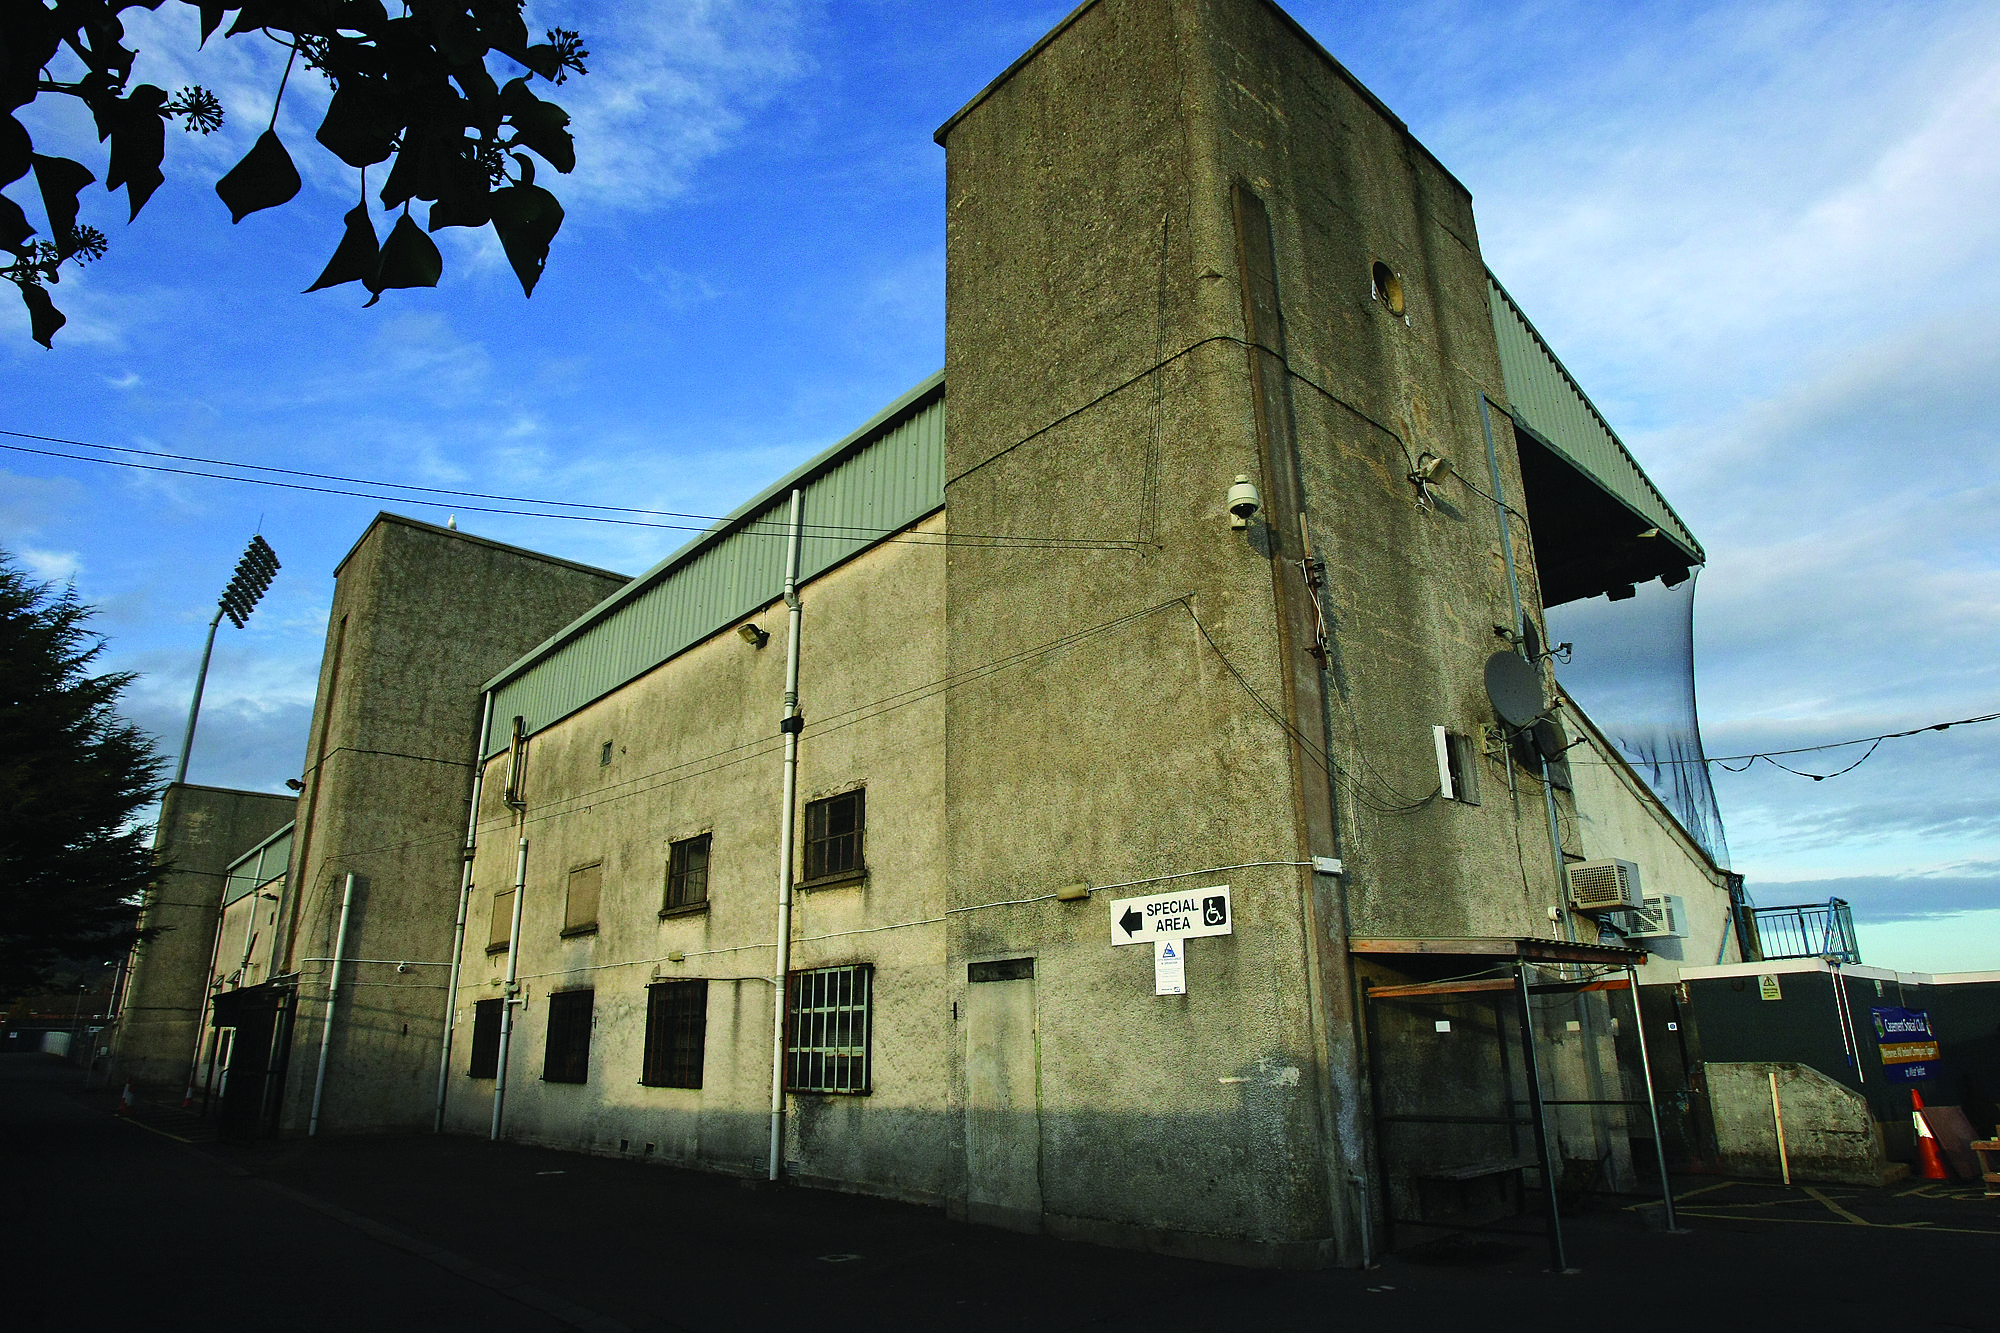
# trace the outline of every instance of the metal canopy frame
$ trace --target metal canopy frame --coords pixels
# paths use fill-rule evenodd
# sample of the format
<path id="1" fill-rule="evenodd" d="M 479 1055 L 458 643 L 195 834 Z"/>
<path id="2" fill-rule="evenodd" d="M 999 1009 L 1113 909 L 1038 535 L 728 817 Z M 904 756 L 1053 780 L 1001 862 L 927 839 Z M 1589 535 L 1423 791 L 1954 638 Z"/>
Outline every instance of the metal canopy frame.
<path id="1" fill-rule="evenodd" d="M 1677 1230 L 1638 996 L 1637 967 L 1645 956 L 1640 950 L 1548 940 L 1483 937 L 1466 939 L 1351 939 L 1350 951 L 1357 954 L 1490 958 L 1494 969 L 1507 968 L 1512 975 L 1373 987 L 1364 989 L 1365 1032 L 1371 1071 L 1380 1059 L 1374 1008 L 1375 1002 L 1489 994 L 1494 998 L 1503 1080 L 1509 1084 L 1506 1115 L 1383 1114 L 1380 1078 L 1370 1077 L 1373 1110 L 1377 1126 L 1397 1123 L 1532 1126 L 1546 1200 L 1550 1267 L 1559 1272 L 1569 1272 L 1557 1185 L 1557 1154 L 1547 1119 L 1548 1106 L 1646 1106 L 1652 1130 L 1667 1230 Z M 1646 1094 L 1645 1099 L 1555 1099 L 1544 1096 L 1531 1001 L 1533 995 L 1629 989 L 1633 997 L 1634 1031 Z M 1512 1097 L 1500 993 L 1513 993 L 1530 1115 L 1511 1114 L 1519 1099 Z M 1528 974 L 1532 966 L 1551 963 L 1620 968 L 1624 978 L 1532 983 Z M 1388 1174 L 1382 1134 L 1376 1134 L 1378 1169 L 1386 1185 Z M 1395 1222 L 1384 1195 L 1384 1221 L 1392 1230 Z"/>

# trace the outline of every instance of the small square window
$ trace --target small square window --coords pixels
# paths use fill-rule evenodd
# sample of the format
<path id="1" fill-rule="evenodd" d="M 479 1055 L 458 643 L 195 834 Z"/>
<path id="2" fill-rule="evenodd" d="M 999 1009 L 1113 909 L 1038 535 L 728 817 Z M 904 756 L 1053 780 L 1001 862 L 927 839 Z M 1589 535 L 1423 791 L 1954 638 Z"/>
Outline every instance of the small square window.
<path id="1" fill-rule="evenodd" d="M 711 840 L 712 835 L 705 833 L 695 837 L 670 843 L 664 907 L 670 909 L 697 905 L 706 902 Z"/>
<path id="2" fill-rule="evenodd" d="M 642 1083 L 651 1086 L 701 1088 L 702 1080 L 708 986 L 706 978 L 660 982 L 649 987 Z"/>
<path id="3" fill-rule="evenodd" d="M 595 932 L 597 928 L 602 872 L 602 861 L 573 869 L 569 874 L 564 926 L 561 933 L 565 936 Z"/>
<path id="4" fill-rule="evenodd" d="M 607 740 L 602 743 L 599 762 L 601 766 L 608 766 L 612 761 L 614 745 L 613 741 Z"/>
<path id="5" fill-rule="evenodd" d="M 872 965 L 862 964 L 790 973 L 788 988 L 787 1086 L 791 1091 L 860 1094 L 871 1090 L 870 1034 L 871 1030 Z"/>
<path id="6" fill-rule="evenodd" d="M 475 1079 L 493 1079 L 497 1076 L 499 1042 L 503 1000 L 495 999 L 475 1001 L 474 1010 L 475 1015 L 468 1071 L 468 1076 Z"/>
<path id="7" fill-rule="evenodd" d="M 833 797 L 807 803 L 806 810 L 805 877 L 808 881 L 864 872 L 863 837 L 865 823 L 864 790 L 857 789 Z"/>
<path id="8" fill-rule="evenodd" d="M 488 953 L 498 953 L 507 949 L 510 943 L 514 890 L 510 887 L 496 893 L 493 898 L 489 929 Z"/>
<path id="9" fill-rule="evenodd" d="M 543 1081 L 580 1084 L 588 1080 L 589 1052 L 594 1014 L 594 990 L 586 989 L 552 993 L 548 998 L 548 1016 Z"/>

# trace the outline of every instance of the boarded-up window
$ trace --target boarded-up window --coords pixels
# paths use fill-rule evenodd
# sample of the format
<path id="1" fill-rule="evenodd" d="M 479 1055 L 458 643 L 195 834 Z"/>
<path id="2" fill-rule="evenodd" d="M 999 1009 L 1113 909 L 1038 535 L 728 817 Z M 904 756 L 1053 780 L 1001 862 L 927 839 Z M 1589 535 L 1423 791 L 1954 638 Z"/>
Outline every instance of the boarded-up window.
<path id="1" fill-rule="evenodd" d="M 548 1020 L 543 1081 L 580 1084 L 587 1082 L 591 1033 L 593 1021 L 594 991 L 586 989 L 552 993 L 548 1001 Z"/>
<path id="2" fill-rule="evenodd" d="M 468 1076 L 477 1079 L 493 1079 L 497 1074 L 502 1006 L 504 1001 L 500 999 L 476 1001 Z"/>
<path id="3" fill-rule="evenodd" d="M 488 952 L 500 952 L 509 946 L 514 892 L 511 887 L 494 894 L 489 933 Z"/>
<path id="4" fill-rule="evenodd" d="M 664 907 L 670 909 L 698 904 L 706 901 L 711 834 L 703 834 L 696 837 L 671 843 Z"/>
<path id="5" fill-rule="evenodd" d="M 700 1088 L 702 1084 L 708 985 L 706 978 L 660 982 L 649 987 L 644 1062 L 641 1083 L 653 1086 Z"/>
<path id="6" fill-rule="evenodd" d="M 575 868 L 569 873 L 564 927 L 561 934 L 567 935 L 593 932 L 597 929 L 602 870 L 602 862 Z"/>
<path id="7" fill-rule="evenodd" d="M 864 790 L 858 789 L 833 797 L 808 803 L 806 807 L 806 860 L 805 878 L 810 881 L 845 874 L 858 873 L 863 870 Z"/>
<path id="8" fill-rule="evenodd" d="M 799 1092 L 869 1093 L 872 965 L 861 964 L 796 972 L 788 978 L 787 1088 Z"/>

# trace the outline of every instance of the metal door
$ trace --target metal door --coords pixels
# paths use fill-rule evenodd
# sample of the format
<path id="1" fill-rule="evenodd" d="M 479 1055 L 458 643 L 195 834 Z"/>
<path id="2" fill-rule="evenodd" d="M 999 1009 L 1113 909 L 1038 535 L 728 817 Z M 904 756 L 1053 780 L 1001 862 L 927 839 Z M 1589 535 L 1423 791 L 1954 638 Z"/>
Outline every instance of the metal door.
<path id="1" fill-rule="evenodd" d="M 1039 1053 L 1033 959 L 1016 959 L 995 963 L 973 963 L 969 969 L 964 1030 L 967 1079 L 966 1133 L 968 1221 L 1027 1231 L 1041 1230 L 1042 1198 L 1040 1174 Z"/>

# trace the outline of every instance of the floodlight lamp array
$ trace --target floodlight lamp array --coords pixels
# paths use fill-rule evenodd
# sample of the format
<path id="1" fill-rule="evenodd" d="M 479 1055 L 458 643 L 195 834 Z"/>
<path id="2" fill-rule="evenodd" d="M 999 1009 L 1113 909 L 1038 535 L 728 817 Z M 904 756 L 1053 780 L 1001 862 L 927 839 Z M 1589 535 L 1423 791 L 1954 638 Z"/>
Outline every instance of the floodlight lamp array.
<path id="1" fill-rule="evenodd" d="M 221 609 L 238 629 L 243 628 L 249 616 L 269 586 L 280 565 L 273 549 L 261 535 L 255 535 L 251 540 L 220 600 Z"/>

